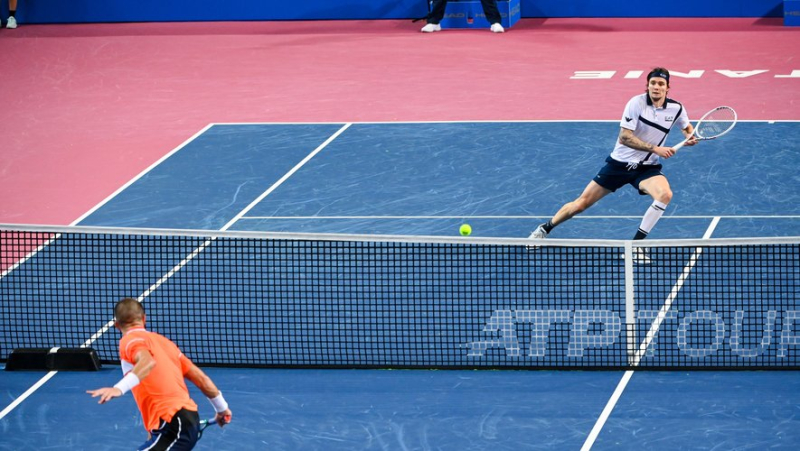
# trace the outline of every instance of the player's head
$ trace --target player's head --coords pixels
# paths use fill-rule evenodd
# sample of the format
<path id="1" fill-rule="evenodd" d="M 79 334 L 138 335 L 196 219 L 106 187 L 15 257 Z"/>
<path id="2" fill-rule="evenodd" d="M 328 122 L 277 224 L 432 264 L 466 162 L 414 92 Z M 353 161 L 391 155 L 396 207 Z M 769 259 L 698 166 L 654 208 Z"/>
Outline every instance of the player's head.
<path id="1" fill-rule="evenodd" d="M 660 67 L 653 68 L 648 74 L 647 77 L 648 86 L 653 78 L 661 79 L 665 82 L 667 87 L 669 87 L 669 83 L 670 75 L 669 71 L 666 68 Z"/>
<path id="2" fill-rule="evenodd" d="M 665 98 L 669 90 L 669 81 L 670 75 L 668 69 L 661 67 L 655 67 L 647 74 L 647 86 L 646 90 L 653 101 L 657 102 Z"/>
<path id="3" fill-rule="evenodd" d="M 121 329 L 130 325 L 138 323 L 144 324 L 145 318 L 145 312 L 143 306 L 136 299 L 130 298 L 124 298 L 117 303 L 114 310 L 116 326 Z"/>

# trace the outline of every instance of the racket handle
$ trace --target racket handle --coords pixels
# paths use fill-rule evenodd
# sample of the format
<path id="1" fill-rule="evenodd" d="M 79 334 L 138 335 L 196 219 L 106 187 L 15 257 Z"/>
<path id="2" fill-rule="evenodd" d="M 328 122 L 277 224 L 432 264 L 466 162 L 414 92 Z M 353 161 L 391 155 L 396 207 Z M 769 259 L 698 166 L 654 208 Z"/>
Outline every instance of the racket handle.
<path id="1" fill-rule="evenodd" d="M 690 138 L 687 138 L 682 141 L 674 146 L 672 148 L 676 151 L 683 147 L 689 139 Z"/>

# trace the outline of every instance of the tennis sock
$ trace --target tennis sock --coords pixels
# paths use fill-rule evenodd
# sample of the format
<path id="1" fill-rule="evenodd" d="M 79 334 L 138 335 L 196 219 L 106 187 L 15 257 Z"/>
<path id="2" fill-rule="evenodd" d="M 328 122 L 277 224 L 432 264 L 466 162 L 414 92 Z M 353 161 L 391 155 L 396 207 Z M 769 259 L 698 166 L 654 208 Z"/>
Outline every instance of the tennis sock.
<path id="1" fill-rule="evenodd" d="M 644 239 L 649 233 L 661 217 L 668 205 L 658 201 L 654 201 L 648 209 L 644 216 L 637 232 L 633 239 L 636 240 Z"/>
<path id="2" fill-rule="evenodd" d="M 552 221 L 549 221 L 541 225 L 541 227 L 549 234 L 551 231 L 555 226 L 556 225 L 552 224 Z"/>
<path id="3" fill-rule="evenodd" d="M 9 10 L 9 17 L 14 17 L 16 12 L 16 10 Z"/>

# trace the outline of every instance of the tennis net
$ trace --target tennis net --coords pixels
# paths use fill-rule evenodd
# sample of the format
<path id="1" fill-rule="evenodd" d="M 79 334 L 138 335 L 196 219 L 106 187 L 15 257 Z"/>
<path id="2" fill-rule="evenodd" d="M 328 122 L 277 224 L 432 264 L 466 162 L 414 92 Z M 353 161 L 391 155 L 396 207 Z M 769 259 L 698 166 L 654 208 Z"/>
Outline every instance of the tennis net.
<path id="1" fill-rule="evenodd" d="M 753 369 L 800 369 L 800 238 L 646 241 L 543 240 L 533 249 L 525 239 L 502 239 L 227 232 L 0 225 L 0 360 L 5 361 L 14 348 L 93 347 L 104 362 L 116 362 L 119 333 L 113 327 L 113 305 L 123 297 L 139 298 L 147 311 L 147 327 L 174 340 L 197 364 L 213 366 L 272 367 L 396 368 Z M 648 253 L 650 264 L 637 264 L 634 255 L 639 248 Z"/>

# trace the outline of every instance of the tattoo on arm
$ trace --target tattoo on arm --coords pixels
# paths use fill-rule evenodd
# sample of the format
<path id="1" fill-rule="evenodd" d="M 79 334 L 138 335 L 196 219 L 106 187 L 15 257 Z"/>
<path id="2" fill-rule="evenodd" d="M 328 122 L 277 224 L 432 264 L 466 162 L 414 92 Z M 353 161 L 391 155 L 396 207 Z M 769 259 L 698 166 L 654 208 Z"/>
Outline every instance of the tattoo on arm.
<path id="1" fill-rule="evenodd" d="M 622 128 L 619 135 L 619 142 L 624 145 L 638 150 L 647 151 L 651 152 L 655 149 L 655 145 L 651 144 L 645 142 L 633 135 L 633 132 L 630 130 Z"/>

